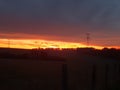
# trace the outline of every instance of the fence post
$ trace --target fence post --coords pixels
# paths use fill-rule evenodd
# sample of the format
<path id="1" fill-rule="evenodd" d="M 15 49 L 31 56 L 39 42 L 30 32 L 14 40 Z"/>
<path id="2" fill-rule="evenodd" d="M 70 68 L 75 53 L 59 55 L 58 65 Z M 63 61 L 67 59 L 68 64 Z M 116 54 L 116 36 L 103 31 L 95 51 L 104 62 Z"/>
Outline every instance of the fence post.
<path id="1" fill-rule="evenodd" d="M 106 64 L 105 69 L 105 88 L 108 89 L 108 76 L 109 66 L 110 65 Z"/>
<path id="2" fill-rule="evenodd" d="M 93 65 L 92 68 L 92 86 L 91 90 L 95 90 L 96 78 L 96 65 Z"/>
<path id="3" fill-rule="evenodd" d="M 63 90 L 68 90 L 68 75 L 67 64 L 63 64 L 62 67 L 62 86 Z"/>

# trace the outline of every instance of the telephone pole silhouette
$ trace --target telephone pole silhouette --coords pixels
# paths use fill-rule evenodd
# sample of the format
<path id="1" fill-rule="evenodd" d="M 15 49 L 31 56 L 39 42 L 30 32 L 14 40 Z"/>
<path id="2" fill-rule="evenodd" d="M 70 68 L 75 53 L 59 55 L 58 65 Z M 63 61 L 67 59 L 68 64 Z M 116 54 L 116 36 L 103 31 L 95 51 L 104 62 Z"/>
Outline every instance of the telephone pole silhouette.
<path id="1" fill-rule="evenodd" d="M 40 48 L 38 41 L 36 41 L 34 42 L 37 49 L 41 49 Z"/>
<path id="2" fill-rule="evenodd" d="M 87 45 L 89 48 L 90 42 L 90 33 L 86 33 L 86 39 Z"/>
<path id="3" fill-rule="evenodd" d="M 10 39 L 8 39 L 8 48 L 10 48 Z"/>

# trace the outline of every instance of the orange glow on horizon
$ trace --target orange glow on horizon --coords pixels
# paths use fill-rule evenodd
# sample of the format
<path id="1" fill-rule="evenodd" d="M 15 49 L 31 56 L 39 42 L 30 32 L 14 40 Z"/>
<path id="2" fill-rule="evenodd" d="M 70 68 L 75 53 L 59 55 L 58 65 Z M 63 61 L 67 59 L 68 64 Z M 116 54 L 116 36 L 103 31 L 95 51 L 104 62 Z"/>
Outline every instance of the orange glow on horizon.
<path id="1" fill-rule="evenodd" d="M 57 48 L 61 49 L 66 48 L 82 48 L 87 47 L 86 45 L 79 43 L 68 42 L 56 41 L 41 40 L 27 39 L 9 39 L 11 40 L 7 39 L 0 39 L 0 47 L 4 47 L 17 48 L 27 49 L 40 48 L 44 48 L 44 49 L 48 48 L 52 48 L 56 49 Z M 101 49 L 104 47 L 98 46 L 92 46 L 94 45 L 88 47 L 92 47 L 93 47 L 97 49 Z"/>

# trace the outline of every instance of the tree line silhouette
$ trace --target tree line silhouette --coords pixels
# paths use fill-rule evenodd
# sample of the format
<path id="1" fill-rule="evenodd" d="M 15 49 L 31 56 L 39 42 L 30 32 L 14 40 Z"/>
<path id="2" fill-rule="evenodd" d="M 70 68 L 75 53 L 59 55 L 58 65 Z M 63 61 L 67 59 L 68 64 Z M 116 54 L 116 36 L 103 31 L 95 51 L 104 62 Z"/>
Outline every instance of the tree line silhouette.
<path id="1" fill-rule="evenodd" d="M 92 48 L 85 48 L 69 49 L 65 49 L 61 50 L 57 49 L 34 49 L 28 50 L 24 49 L 20 49 L 4 48 L 0 48 L 0 58 L 13 59 L 21 59 L 30 60 L 34 59 L 41 60 L 64 60 L 63 54 L 67 56 L 70 52 L 74 52 L 75 54 L 76 56 L 76 54 L 81 56 L 84 55 L 89 55 L 99 57 L 117 60 L 120 60 L 120 51 L 119 49 L 111 48 L 112 49 L 105 48 L 101 49 L 103 50 L 99 50 Z"/>

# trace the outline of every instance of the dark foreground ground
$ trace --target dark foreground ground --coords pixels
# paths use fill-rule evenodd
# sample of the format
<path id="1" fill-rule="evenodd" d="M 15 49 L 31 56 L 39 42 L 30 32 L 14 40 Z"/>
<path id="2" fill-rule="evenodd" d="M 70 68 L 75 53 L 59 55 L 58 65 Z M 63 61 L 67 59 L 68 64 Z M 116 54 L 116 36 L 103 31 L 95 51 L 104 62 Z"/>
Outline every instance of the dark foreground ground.
<path id="1" fill-rule="evenodd" d="M 5 59 L 1 59 L 0 62 L 0 90 L 120 90 L 120 67 L 118 63 L 114 62 L 109 62 L 111 63 L 104 62 L 105 64 L 99 62 L 99 63 L 90 62 L 82 61 L 76 61 L 72 62 L 72 61 L 67 62 L 67 64 L 63 64 L 66 62 L 47 61 L 40 61 L 36 60 L 32 61 L 33 60 L 28 61 L 24 60 L 15 60 Z"/>
<path id="2" fill-rule="evenodd" d="M 107 59 L 105 54 L 101 54 L 103 55 L 98 55 L 101 53 L 95 51 L 89 54 L 85 52 L 83 53 L 84 50 L 79 52 L 68 50 L 61 53 L 60 52 L 56 53 L 56 51 L 49 51 L 50 55 L 47 55 L 47 54 L 43 52 L 36 56 L 31 54 L 39 54 L 35 52 L 35 53 L 30 54 L 27 50 L 27 54 L 29 54 L 33 56 L 28 56 L 25 54 L 23 54 L 23 51 L 17 51 L 17 54 L 15 54 L 16 50 L 14 51 L 13 49 L 14 52 L 7 54 L 8 57 L 4 57 L 6 56 L 5 52 L 4 51 L 4 56 L 0 56 L 0 90 L 120 90 L 120 63 L 118 54 L 113 54 L 112 58 L 108 57 Z M 111 55 L 107 53 L 107 57 Z M 21 52 L 22 54 L 23 57 L 21 57 Z M 25 49 L 24 52 L 26 52 Z M 116 57 L 115 59 L 113 58 Z"/>
<path id="3" fill-rule="evenodd" d="M 33 61 L 29 60 L 31 61 L 17 60 L 6 60 L 2 59 L 4 60 L 0 60 L 0 90 L 62 90 L 62 70 L 61 63 L 57 62 L 52 62 L 36 61 L 38 60 Z"/>

